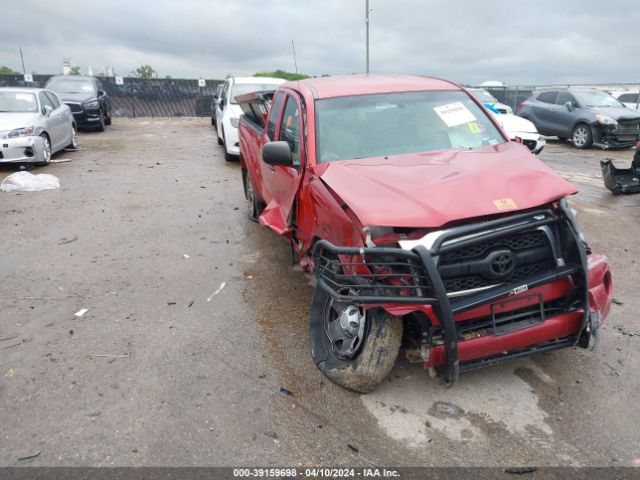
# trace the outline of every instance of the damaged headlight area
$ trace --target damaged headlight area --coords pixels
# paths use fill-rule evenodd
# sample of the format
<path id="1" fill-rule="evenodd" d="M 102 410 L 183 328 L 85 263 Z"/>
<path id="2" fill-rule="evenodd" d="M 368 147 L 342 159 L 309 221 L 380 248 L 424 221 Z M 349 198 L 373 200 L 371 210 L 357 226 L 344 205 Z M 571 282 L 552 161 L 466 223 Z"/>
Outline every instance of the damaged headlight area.
<path id="1" fill-rule="evenodd" d="M 91 101 L 83 103 L 82 105 L 84 109 L 95 109 L 99 108 L 99 102 L 96 100 L 92 101 Z"/>
<path id="2" fill-rule="evenodd" d="M 616 126 L 619 124 L 616 120 L 609 116 L 600 114 L 596 114 L 595 117 L 598 122 L 604 125 Z"/>
<path id="3" fill-rule="evenodd" d="M 0 132 L 0 139 L 5 139 L 22 137 L 34 135 L 35 129 L 33 125 L 28 127 L 19 128 L 17 129 L 4 131 Z"/>

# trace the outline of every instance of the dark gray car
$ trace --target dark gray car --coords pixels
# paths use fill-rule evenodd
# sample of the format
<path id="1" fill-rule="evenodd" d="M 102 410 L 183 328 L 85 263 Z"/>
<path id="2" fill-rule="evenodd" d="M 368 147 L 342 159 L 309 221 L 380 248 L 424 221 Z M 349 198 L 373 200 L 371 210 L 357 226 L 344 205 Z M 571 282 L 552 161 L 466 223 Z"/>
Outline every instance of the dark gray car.
<path id="1" fill-rule="evenodd" d="M 563 140 L 570 139 L 577 148 L 587 148 L 593 145 L 603 148 L 624 148 L 632 146 L 640 139 L 640 113 L 625 107 L 624 105 L 607 93 L 596 89 L 578 88 L 557 88 L 535 91 L 532 96 L 519 106 L 518 115 L 533 122 L 540 133 L 544 135 L 555 136 Z"/>

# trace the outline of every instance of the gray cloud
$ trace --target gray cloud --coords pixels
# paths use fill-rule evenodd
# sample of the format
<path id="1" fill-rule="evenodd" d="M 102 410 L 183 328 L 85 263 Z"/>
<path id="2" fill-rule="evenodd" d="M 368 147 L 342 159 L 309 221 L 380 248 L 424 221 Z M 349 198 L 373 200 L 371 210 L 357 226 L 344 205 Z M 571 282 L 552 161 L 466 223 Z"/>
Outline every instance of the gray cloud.
<path id="1" fill-rule="evenodd" d="M 108 65 L 125 75 L 141 64 L 152 64 L 161 76 L 222 78 L 228 74 L 251 74 L 259 70 L 294 69 L 290 40 L 295 40 L 299 70 L 311 74 L 346 74 L 364 71 L 364 0 L 183 0 L 179 2 L 167 0 L 113 0 L 108 2 L 23 0 L 2 7 L 3 27 L 0 33 L 0 64 L 19 69 L 18 43 L 23 45 L 27 70 L 42 73 L 58 73 L 65 55 L 84 68 L 91 65 L 96 72 Z M 412 73 L 437 75 L 465 83 L 477 83 L 491 78 L 513 83 L 590 82 L 639 82 L 634 53 L 640 50 L 640 36 L 636 33 L 640 20 L 640 12 L 623 0 L 611 0 L 604 4 L 599 0 L 581 0 L 518 2 L 503 0 L 486 0 L 482 2 L 442 0 L 371 0 L 371 68 L 374 73 Z"/>

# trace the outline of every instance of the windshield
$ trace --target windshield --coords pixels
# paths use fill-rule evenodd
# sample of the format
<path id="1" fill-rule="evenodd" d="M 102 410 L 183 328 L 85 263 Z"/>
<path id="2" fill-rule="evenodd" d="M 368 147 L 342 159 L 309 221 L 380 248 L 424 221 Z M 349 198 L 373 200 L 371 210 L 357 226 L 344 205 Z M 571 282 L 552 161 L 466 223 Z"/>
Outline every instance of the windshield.
<path id="1" fill-rule="evenodd" d="M 271 91 L 276 89 L 278 85 L 272 84 L 235 84 L 232 89 L 230 103 L 235 104 L 239 103 L 234 98 L 251 92 L 260 91 Z"/>
<path id="2" fill-rule="evenodd" d="M 343 160 L 375 157 L 449 149 L 471 149 L 486 145 L 494 145 L 505 142 L 498 129 L 474 101 L 464 91 L 427 91 L 351 96 L 316 101 L 317 122 L 317 158 L 319 163 Z"/>
<path id="3" fill-rule="evenodd" d="M 470 89 L 469 91 L 478 99 L 482 102 L 496 103 L 497 101 L 498 100 L 494 97 L 487 91 L 483 89 Z"/>
<path id="4" fill-rule="evenodd" d="M 37 112 L 37 103 L 35 95 L 31 93 L 3 91 L 5 92 L 0 92 L 0 112 Z"/>
<path id="5" fill-rule="evenodd" d="M 574 93 L 580 103 L 587 107 L 623 107 L 621 103 L 609 94 L 601 91 L 575 91 Z"/>
<path id="6" fill-rule="evenodd" d="M 94 83 L 89 80 L 67 79 L 53 79 L 47 84 L 47 88 L 57 93 L 95 93 Z"/>

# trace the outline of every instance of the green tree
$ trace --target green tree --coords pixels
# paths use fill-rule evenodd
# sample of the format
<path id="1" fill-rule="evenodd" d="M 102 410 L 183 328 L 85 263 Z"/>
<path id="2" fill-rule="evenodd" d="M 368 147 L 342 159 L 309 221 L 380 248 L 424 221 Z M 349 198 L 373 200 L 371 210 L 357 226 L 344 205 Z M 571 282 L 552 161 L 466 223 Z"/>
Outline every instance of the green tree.
<path id="1" fill-rule="evenodd" d="M 70 68 L 69 75 L 80 75 L 82 74 L 81 69 L 79 66 L 74 66 Z"/>
<path id="2" fill-rule="evenodd" d="M 310 76 L 306 74 L 300 74 L 293 72 L 288 72 L 279 69 L 269 72 L 258 72 L 253 76 L 262 77 L 268 77 L 279 78 L 287 80 L 300 80 L 310 78 Z"/>
<path id="3" fill-rule="evenodd" d="M 142 78 L 151 78 L 158 75 L 157 74 L 157 73 L 152 66 L 147 64 L 148 65 L 143 65 L 139 67 L 133 72 L 135 76 Z"/>
<path id="4" fill-rule="evenodd" d="M 10 68 L 6 66 L 0 66 L 0 75 L 11 75 L 17 73 Z"/>

